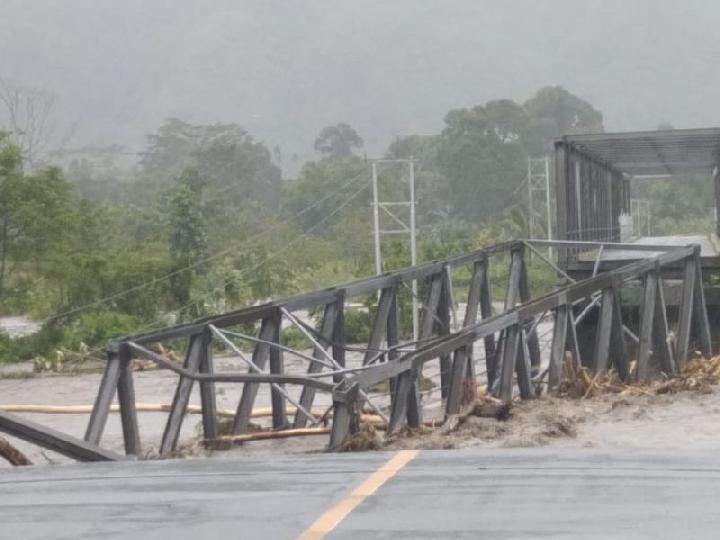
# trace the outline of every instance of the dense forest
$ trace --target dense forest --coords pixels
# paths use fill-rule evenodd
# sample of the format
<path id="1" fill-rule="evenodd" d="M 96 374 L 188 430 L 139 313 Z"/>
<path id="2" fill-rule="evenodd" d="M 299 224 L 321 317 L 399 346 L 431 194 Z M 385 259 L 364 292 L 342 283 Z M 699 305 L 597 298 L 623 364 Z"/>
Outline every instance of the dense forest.
<path id="1" fill-rule="evenodd" d="M 0 362 L 51 356 L 56 350 L 93 350 L 114 336 L 134 333 L 298 292 L 327 286 L 374 273 L 371 226 L 369 167 L 361 134 L 343 122 L 323 128 L 313 145 L 318 158 L 305 163 L 295 179 L 283 178 L 276 149 L 269 148 L 237 124 L 192 125 L 178 118 L 169 119 L 148 136 L 141 155 L 127 156 L 121 147 L 88 148 L 53 153 L 41 151 L 43 96 L 14 94 L 33 113 L 0 129 L 0 315 L 28 314 L 43 324 L 34 336 L 14 339 L 0 335 Z M 384 158 L 415 160 L 420 260 L 427 260 L 526 234 L 526 158 L 549 155 L 553 140 L 561 134 L 603 131 L 602 114 L 587 102 L 560 87 L 544 87 L 523 104 L 504 99 L 446 113 L 440 134 L 399 136 L 388 148 Z M 386 163 L 381 184 L 382 196 L 391 197 L 404 187 L 402 169 Z M 384 246 L 386 270 L 408 265 L 409 257 L 405 243 L 388 241 Z M 667 200 L 664 217 L 673 220 L 693 212 L 705 195 L 705 184 L 698 184 L 697 194 L 682 208 Z"/>

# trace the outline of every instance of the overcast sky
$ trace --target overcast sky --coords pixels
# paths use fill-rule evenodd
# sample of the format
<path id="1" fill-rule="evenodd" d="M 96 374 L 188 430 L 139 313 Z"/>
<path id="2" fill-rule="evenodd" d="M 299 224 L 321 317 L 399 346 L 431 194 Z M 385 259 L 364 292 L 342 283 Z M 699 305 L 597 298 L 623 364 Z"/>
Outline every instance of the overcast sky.
<path id="1" fill-rule="evenodd" d="M 662 121 L 681 128 L 720 125 L 720 29 L 720 2 L 709 0 L 243 0 L 0 0 L 0 76 L 18 84 L 45 88 L 58 96 L 56 122 L 61 133 L 75 126 L 72 145 L 122 143 L 134 148 L 167 117 L 176 116 L 194 123 L 237 122 L 272 147 L 279 144 L 285 156 L 311 157 L 313 139 L 324 125 L 347 121 L 365 138 L 369 155 L 379 155 L 396 135 L 437 132 L 448 109 L 469 106 L 497 98 L 528 99 L 540 86 L 560 84 L 602 110 L 608 130 L 653 129 Z"/>

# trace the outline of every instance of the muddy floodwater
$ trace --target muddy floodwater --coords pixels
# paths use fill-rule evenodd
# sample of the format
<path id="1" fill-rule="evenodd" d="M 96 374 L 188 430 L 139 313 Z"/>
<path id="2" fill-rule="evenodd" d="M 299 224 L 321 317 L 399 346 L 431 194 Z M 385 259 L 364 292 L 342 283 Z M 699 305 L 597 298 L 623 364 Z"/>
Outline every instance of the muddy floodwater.
<path id="1" fill-rule="evenodd" d="M 437 437 L 431 434 L 397 439 L 390 444 L 391 448 L 531 447 L 536 446 L 561 447 L 686 449 L 720 449 L 720 393 L 716 386 L 708 393 L 688 392 L 656 396 L 629 396 L 607 395 L 590 399 L 548 398 L 515 403 L 510 418 L 504 421 L 486 418 L 471 418 L 453 433 Z M 100 373 L 74 376 L 41 376 L 23 379 L 0 379 L 0 404 L 71 405 L 92 404 L 100 381 Z M 181 446 L 192 447 L 187 457 L 197 457 L 321 451 L 328 440 L 326 435 L 249 443 L 231 450 L 210 454 L 192 446 L 199 438 L 200 415 L 192 414 L 186 417 L 181 435 Z M 137 371 L 134 375 L 138 403 L 171 403 L 178 377 L 164 371 Z M 81 438 L 89 416 L 85 414 L 70 415 L 22 414 L 27 418 Z M 140 412 L 139 422 L 144 452 L 151 454 L 159 444 L 168 414 Z M 12 441 L 38 465 L 64 463 L 67 459 L 24 442 Z M 123 452 L 122 433 L 118 414 L 111 413 L 102 441 L 104 447 Z M 219 384 L 217 390 L 218 409 L 235 410 L 241 391 L 237 385 Z M 270 407 L 270 398 L 266 385 L 262 385 L 255 407 Z M 236 359 L 227 358 L 218 360 L 218 371 L 239 369 Z M 439 389 L 433 388 L 425 392 L 424 402 L 431 404 L 439 402 Z M 330 396 L 318 392 L 314 408 L 322 409 L 330 405 Z M 193 390 L 190 403 L 200 405 L 198 387 Z M 387 405 L 387 396 L 379 395 L 374 400 L 381 405 Z M 268 418 L 254 421 L 266 425 L 270 422 Z M 8 466 L 0 461 L 0 467 Z"/>
<path id="2" fill-rule="evenodd" d="M 101 378 L 101 373 L 67 376 L 53 375 L 24 378 L 0 378 L 0 405 L 90 405 L 94 402 Z M 137 403 L 171 404 L 178 380 L 178 376 L 168 371 L 158 370 L 134 371 L 134 383 Z M 83 436 L 88 420 L 88 414 L 50 414 L 22 413 L 23 417 L 77 437 Z M 285 452 L 291 450 L 305 451 L 322 448 L 326 437 L 320 436 L 296 440 L 287 440 L 255 443 L 238 448 L 235 452 Z M 154 413 L 138 412 L 138 419 L 144 452 L 151 454 L 159 446 L 168 413 Z M 102 439 L 102 446 L 120 452 L 124 451 L 119 414 L 111 412 Z M 235 410 L 240 399 L 242 385 L 218 383 L 216 387 L 218 409 Z M 22 450 L 37 464 L 63 462 L 67 459 L 29 444 L 13 439 L 13 443 Z M 199 438 L 201 418 L 200 414 L 188 414 L 185 419 L 181 433 L 180 445 L 190 445 Z M 217 358 L 216 372 L 247 370 L 247 366 L 237 358 Z M 271 407 L 268 385 L 261 385 L 255 404 L 256 408 Z M 329 394 L 317 393 L 313 409 L 330 407 L 331 401 Z M 195 384 L 190 399 L 190 405 L 200 405 L 200 392 Z M 286 361 L 286 369 L 290 372 L 296 372 L 304 366 Z M 269 425 L 270 418 L 252 420 L 261 425 Z M 299 389 L 288 388 L 293 395 L 299 396 Z M 27 371 L 27 367 L 20 365 L 17 369 Z M 387 399 L 381 395 L 380 400 Z"/>
<path id="3" fill-rule="evenodd" d="M 587 399 L 564 399 L 548 397 L 514 404 L 510 418 L 504 421 L 485 418 L 471 418 L 452 433 L 440 437 L 430 434 L 396 439 L 390 443 L 390 448 L 421 447 L 513 447 L 546 446 L 554 447 L 720 449 L 720 392 L 713 386 L 708 393 L 688 392 L 654 396 L 626 396 L 610 395 Z M 4 367 L 0 374 L 0 405 L 92 405 L 102 377 L 100 373 L 76 375 L 44 375 L 28 377 L 7 377 L 8 372 L 32 371 L 31 363 Z M 236 455 L 322 451 L 327 441 L 327 435 L 247 443 L 232 450 L 209 453 L 198 447 L 201 418 L 199 414 L 188 414 L 183 424 L 180 445 L 188 458 Z M 176 374 L 160 370 L 140 370 L 134 372 L 136 403 L 171 404 L 178 380 Z M 77 437 L 83 436 L 88 420 L 88 414 L 35 414 L 21 413 L 24 417 Z M 151 457 L 159 446 L 168 413 L 139 412 L 138 417 L 144 453 Z M 441 410 L 438 361 L 433 361 L 424 367 L 423 399 L 428 420 Z M 118 413 L 111 413 L 102 440 L 102 447 L 123 452 L 122 432 Z M 241 395 L 241 384 L 217 384 L 217 408 L 235 411 Z M 38 465 L 68 462 L 67 459 L 24 442 L 11 440 Z M 238 357 L 220 356 L 216 358 L 216 372 L 247 371 L 247 365 Z M 544 321 L 538 327 L 544 365 L 547 361 L 551 324 Z M 307 367 L 306 361 L 284 354 L 285 369 L 289 373 L 303 374 Z M 256 409 L 270 407 L 269 385 L 261 385 L 255 405 Z M 379 388 L 371 395 L 374 403 L 383 408 L 389 405 L 388 389 Z M 317 392 L 313 409 L 326 410 L 332 403 L 327 393 Z M 363 354 L 352 352 L 347 355 L 348 366 L 360 365 Z M 195 384 L 190 400 L 190 405 L 200 405 L 199 389 Z M 476 358 L 476 369 L 482 378 L 484 359 Z M 252 419 L 261 426 L 269 426 L 270 418 Z M 292 396 L 299 397 L 300 388 L 287 387 Z M 476 347 L 476 354 L 482 354 L 482 347 Z M 9 466 L 0 459 L 0 467 Z"/>
<path id="4" fill-rule="evenodd" d="M 9 317 L 0 317 L 0 333 L 4 333 L 11 337 L 19 337 L 32 334 L 38 331 L 41 326 L 37 323 L 24 316 L 11 316 Z"/>

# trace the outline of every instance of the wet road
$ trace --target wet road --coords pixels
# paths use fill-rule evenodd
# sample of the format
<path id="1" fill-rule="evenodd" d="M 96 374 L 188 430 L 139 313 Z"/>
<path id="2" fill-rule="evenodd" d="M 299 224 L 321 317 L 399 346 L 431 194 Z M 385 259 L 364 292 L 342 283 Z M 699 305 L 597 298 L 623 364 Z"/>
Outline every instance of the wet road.
<path id="1" fill-rule="evenodd" d="M 234 538 L 303 539 L 542 538 L 716 538 L 720 520 L 716 509 L 720 488 L 720 458 L 711 453 L 677 453 L 531 449 L 511 450 L 472 449 L 394 453 L 324 454 L 285 457 L 165 461 L 110 464 L 92 464 L 6 470 L 0 474 L 0 539 L 74 539 L 78 538 L 189 539 Z"/>

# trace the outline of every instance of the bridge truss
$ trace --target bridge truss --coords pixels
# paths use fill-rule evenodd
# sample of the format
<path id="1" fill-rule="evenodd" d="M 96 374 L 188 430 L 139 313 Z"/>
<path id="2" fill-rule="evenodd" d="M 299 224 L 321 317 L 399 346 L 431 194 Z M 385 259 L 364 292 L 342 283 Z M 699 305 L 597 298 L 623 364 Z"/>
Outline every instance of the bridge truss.
<path id="1" fill-rule="evenodd" d="M 107 349 L 107 363 L 85 436 L 85 444 L 98 448 L 115 394 L 119 402 L 126 455 L 141 455 L 142 447 L 134 393 L 132 359 L 140 356 L 177 375 L 177 386 L 159 448 L 160 456 L 170 456 L 176 448 L 193 386 L 198 383 L 201 397 L 204 440 L 218 441 L 215 384 L 233 383 L 239 386 L 239 401 L 232 425 L 232 435 L 247 434 L 259 385 L 270 385 L 273 431 L 300 429 L 310 425 L 329 425 L 329 449 L 342 449 L 367 413 L 379 419 L 388 433 L 423 425 L 426 406 L 420 388 L 424 368 L 439 366 L 443 417 L 458 414 L 470 388 L 485 384 L 493 395 L 505 401 L 536 398 L 543 383 L 551 391 L 559 386 L 566 355 L 576 367 L 585 366 L 595 374 L 614 369 L 622 379 L 646 382 L 654 372 L 677 373 L 695 348 L 708 356 L 711 352 L 711 340 L 702 282 L 699 247 L 643 246 L 614 243 L 535 240 L 506 242 L 473 252 L 342 285 L 114 341 Z M 612 250 L 647 251 L 648 257 L 604 272 L 600 263 L 594 276 L 576 282 L 542 254 L 540 247 L 591 253 Z M 364 295 L 379 296 L 367 345 L 362 348 L 363 360 L 355 365 L 346 362 L 347 352 L 357 350 L 346 341 L 344 317 L 349 299 Z M 420 335 L 416 343 L 400 339 L 399 291 L 415 280 L 421 282 Z M 533 297 L 526 262 L 529 250 L 551 267 L 561 282 L 549 293 Z M 451 270 L 465 267 L 470 274 L 464 318 L 453 325 Z M 677 328 L 669 326 L 663 274 L 668 268 L 682 275 Z M 629 328 L 620 305 L 620 292 L 633 287 L 641 291 L 637 333 Z M 245 372 L 215 372 L 212 352 L 220 347 L 230 350 L 248 366 Z M 283 346 L 281 335 L 284 324 L 296 327 L 314 347 L 310 353 Z M 577 325 L 592 311 L 596 316 L 594 344 L 583 349 L 576 334 Z M 157 344 L 184 342 L 186 353 L 182 366 L 154 349 Z M 552 319 L 552 337 L 548 358 L 542 358 L 538 341 L 538 323 Z M 500 295 L 490 289 L 490 269 L 504 262 L 508 264 L 506 285 Z M 283 354 L 303 359 L 307 366 L 303 374 L 284 370 Z M 322 309 L 322 317 L 317 329 L 299 319 L 299 310 Z M 330 394 L 332 406 L 319 415 L 313 407 L 317 393 Z M 389 404 L 379 403 L 372 389 L 383 382 L 389 386 Z M 254 343 L 250 355 L 237 343 Z M 503 297 L 501 309 L 491 300 Z M 256 326 L 254 336 L 246 328 Z"/>

